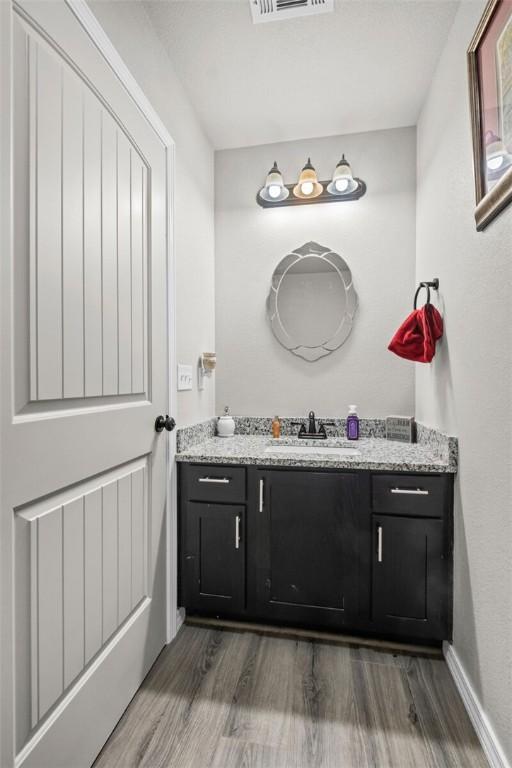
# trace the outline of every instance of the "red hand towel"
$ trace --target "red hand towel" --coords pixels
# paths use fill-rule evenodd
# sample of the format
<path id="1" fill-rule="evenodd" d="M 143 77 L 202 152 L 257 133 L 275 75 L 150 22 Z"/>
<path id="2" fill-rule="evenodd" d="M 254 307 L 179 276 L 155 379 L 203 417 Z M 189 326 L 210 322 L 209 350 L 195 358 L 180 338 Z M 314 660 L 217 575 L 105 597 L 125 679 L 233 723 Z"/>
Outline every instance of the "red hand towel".
<path id="1" fill-rule="evenodd" d="M 396 332 L 389 344 L 388 349 L 403 358 L 417 362 L 430 363 L 435 354 L 436 341 L 443 335 L 443 320 L 438 310 L 432 304 L 425 304 L 422 308 L 413 310 Z"/>

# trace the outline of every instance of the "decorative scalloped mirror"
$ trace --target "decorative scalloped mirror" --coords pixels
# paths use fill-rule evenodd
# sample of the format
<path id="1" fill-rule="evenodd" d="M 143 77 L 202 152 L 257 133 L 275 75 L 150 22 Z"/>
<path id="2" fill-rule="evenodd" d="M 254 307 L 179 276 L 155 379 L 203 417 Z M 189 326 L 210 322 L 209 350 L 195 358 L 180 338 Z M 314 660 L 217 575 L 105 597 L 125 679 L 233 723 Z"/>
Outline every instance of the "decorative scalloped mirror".
<path id="1" fill-rule="evenodd" d="M 267 301 L 267 315 L 274 334 L 280 343 L 291 352 L 309 362 L 313 362 L 333 352 L 345 342 L 351 331 L 357 306 L 357 295 L 354 288 L 350 269 L 344 259 L 338 254 L 314 242 L 309 242 L 285 256 L 280 262 L 273 273 L 271 287 Z"/>

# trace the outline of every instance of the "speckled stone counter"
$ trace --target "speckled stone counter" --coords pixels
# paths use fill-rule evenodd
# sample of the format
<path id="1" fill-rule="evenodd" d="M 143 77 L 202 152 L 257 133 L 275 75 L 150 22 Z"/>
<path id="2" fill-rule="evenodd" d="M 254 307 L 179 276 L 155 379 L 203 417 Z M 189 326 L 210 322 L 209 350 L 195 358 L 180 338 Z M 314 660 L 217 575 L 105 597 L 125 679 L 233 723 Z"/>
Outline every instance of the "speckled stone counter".
<path id="1" fill-rule="evenodd" d="M 457 451 L 441 449 L 435 442 L 408 444 L 388 440 L 381 438 L 363 438 L 356 442 L 350 443 L 341 438 L 318 441 L 310 441 L 289 437 L 284 437 L 276 440 L 269 436 L 239 434 L 229 438 L 210 437 L 193 445 L 184 448 L 175 455 L 178 462 L 214 464 L 229 464 L 321 468 L 353 469 L 401 472 L 455 473 L 457 469 Z M 329 448 L 340 448 L 354 446 L 358 453 L 353 455 L 330 454 L 324 451 Z M 274 453 L 267 448 L 284 445 L 292 447 L 296 446 L 300 449 L 299 453 Z M 305 446 L 324 449 L 322 455 L 303 453 Z"/>

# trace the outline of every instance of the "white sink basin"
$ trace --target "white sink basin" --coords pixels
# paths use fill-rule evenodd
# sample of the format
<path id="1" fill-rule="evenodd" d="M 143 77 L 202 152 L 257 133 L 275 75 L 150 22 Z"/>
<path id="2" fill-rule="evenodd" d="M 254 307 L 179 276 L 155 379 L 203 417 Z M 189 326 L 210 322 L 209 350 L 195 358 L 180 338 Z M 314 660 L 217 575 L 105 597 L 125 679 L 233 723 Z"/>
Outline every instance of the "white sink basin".
<path id="1" fill-rule="evenodd" d="M 307 446 L 285 445 L 278 445 L 274 446 L 270 445 L 265 450 L 266 453 L 303 455 L 320 455 L 343 456 L 356 456 L 360 455 L 360 451 L 355 448 L 349 447 L 321 446 Z"/>

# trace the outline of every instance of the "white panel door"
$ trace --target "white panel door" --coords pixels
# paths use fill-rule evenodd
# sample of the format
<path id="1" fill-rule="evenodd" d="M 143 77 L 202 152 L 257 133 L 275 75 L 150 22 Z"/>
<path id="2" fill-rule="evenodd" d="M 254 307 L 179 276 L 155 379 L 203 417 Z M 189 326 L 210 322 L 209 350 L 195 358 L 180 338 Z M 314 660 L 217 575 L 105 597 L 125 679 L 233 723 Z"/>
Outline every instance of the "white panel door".
<path id="1" fill-rule="evenodd" d="M 69 3 L 58 1 L 2 3 L 2 40 L 9 43 L 9 80 L 3 82 L 2 119 L 8 127 L 9 87 L 12 91 L 11 145 L 2 144 L 2 172 L 9 154 L 13 174 L 8 191 L 13 215 L 2 253 L 1 443 L 2 619 L 2 720 L 0 765 L 42 768 L 84 768 L 92 762 L 167 639 L 166 507 L 168 432 L 155 433 L 155 419 L 168 411 L 167 269 L 170 150 L 97 47 Z"/>

